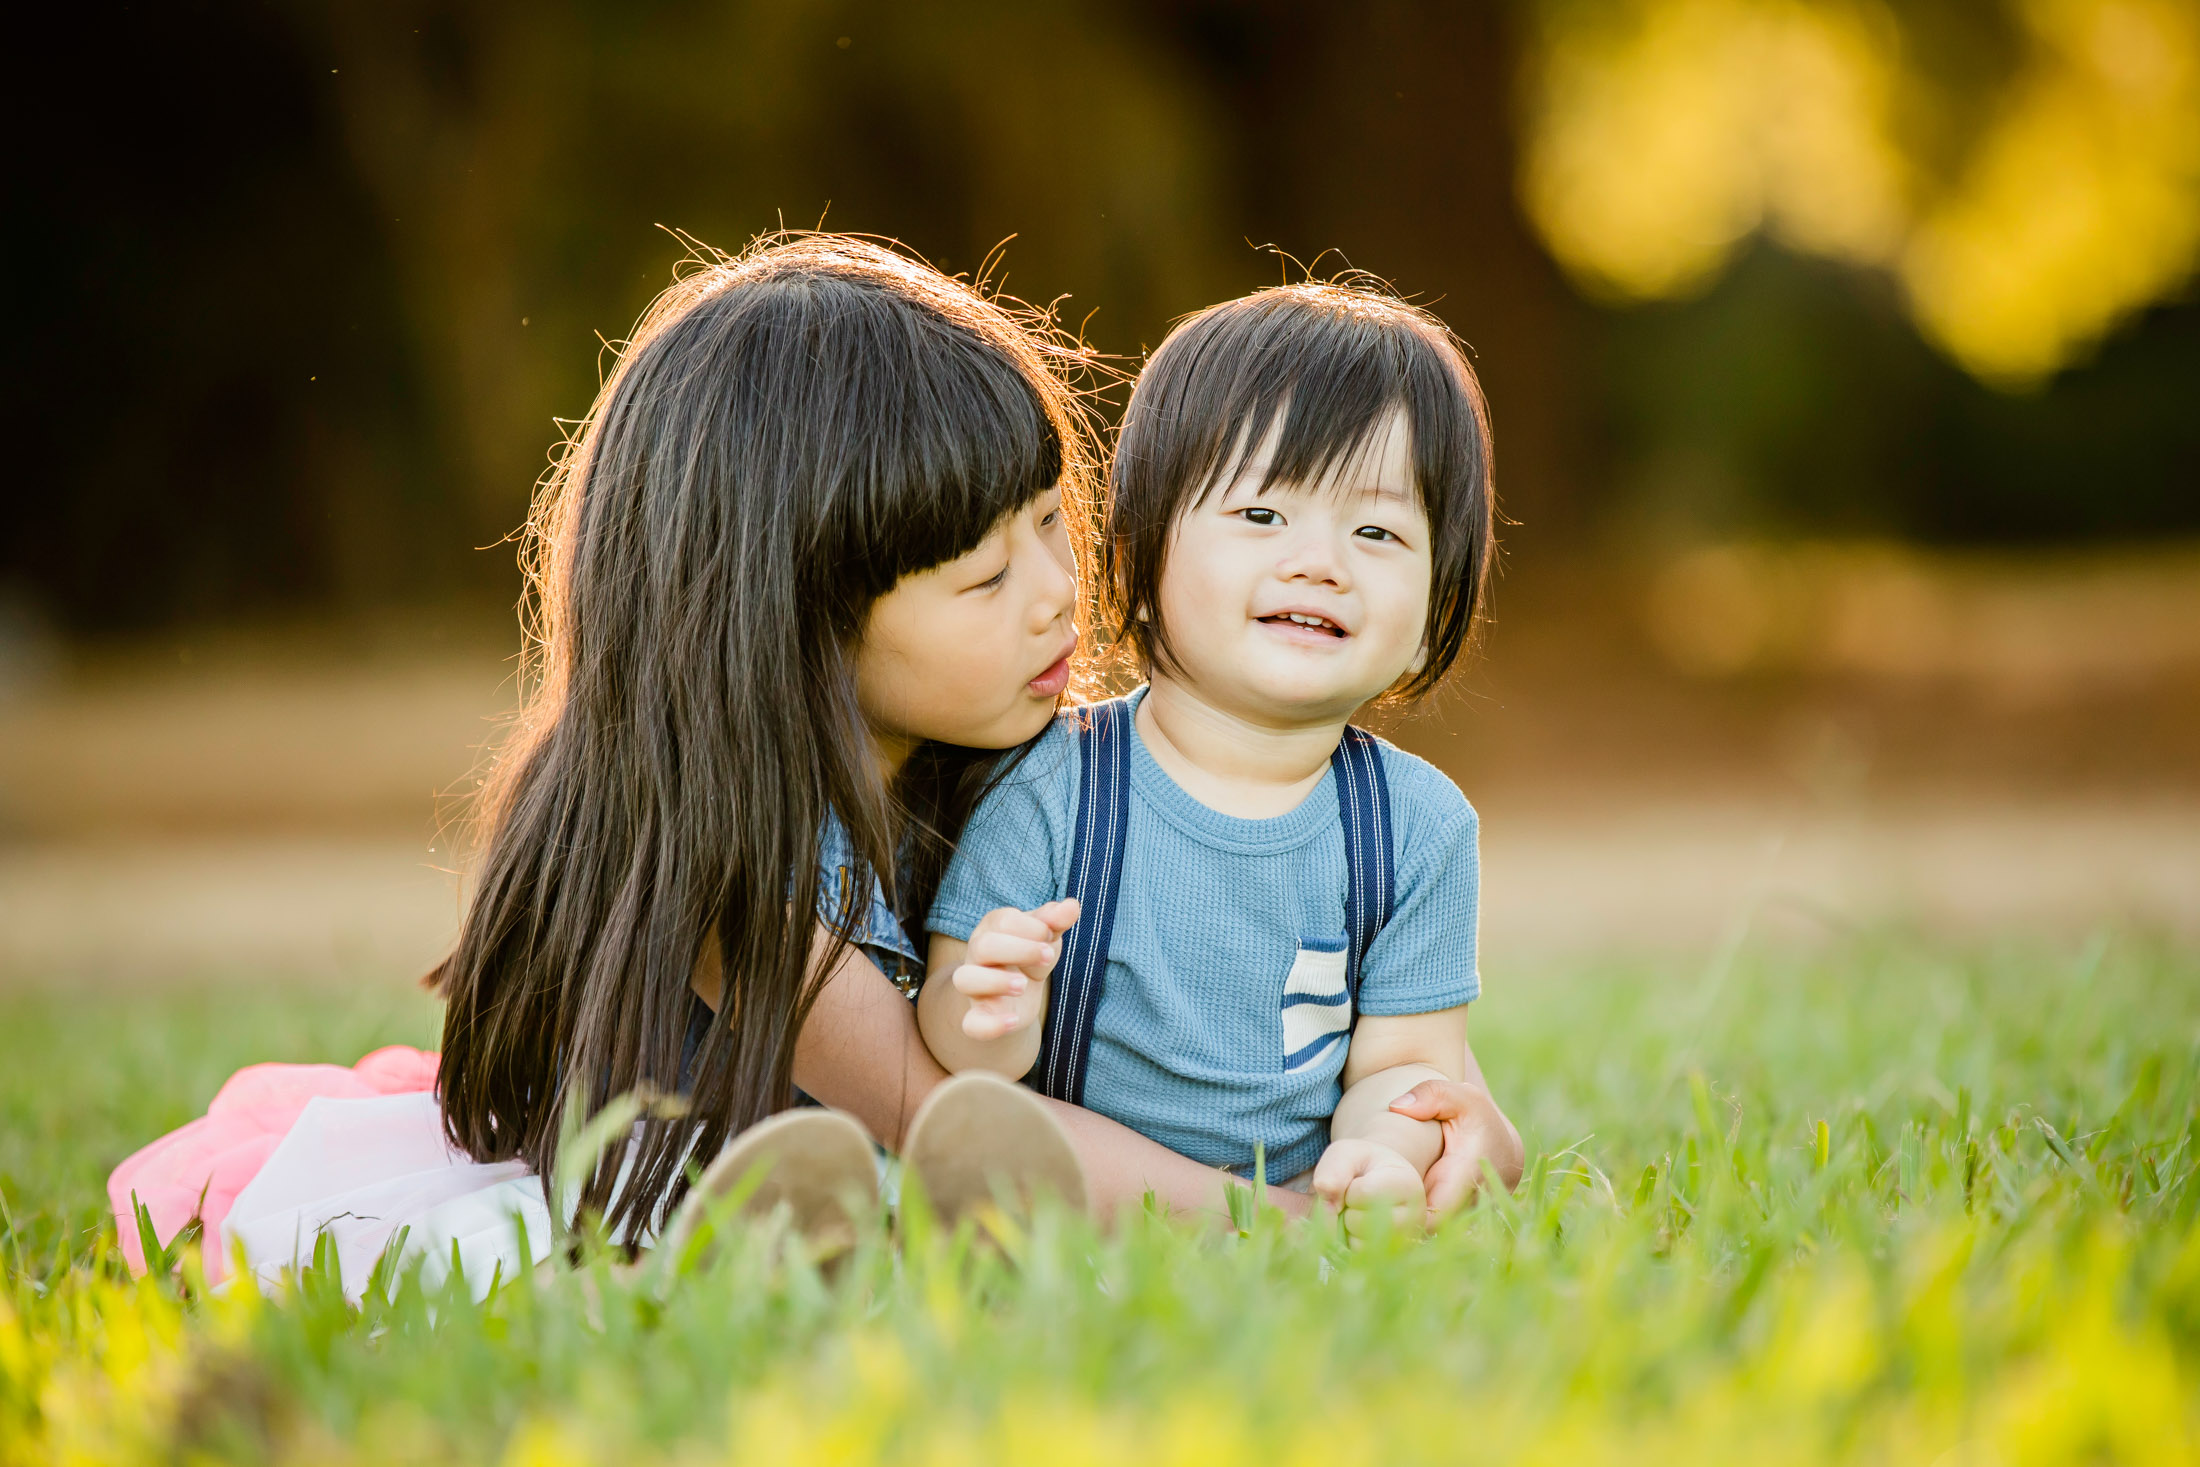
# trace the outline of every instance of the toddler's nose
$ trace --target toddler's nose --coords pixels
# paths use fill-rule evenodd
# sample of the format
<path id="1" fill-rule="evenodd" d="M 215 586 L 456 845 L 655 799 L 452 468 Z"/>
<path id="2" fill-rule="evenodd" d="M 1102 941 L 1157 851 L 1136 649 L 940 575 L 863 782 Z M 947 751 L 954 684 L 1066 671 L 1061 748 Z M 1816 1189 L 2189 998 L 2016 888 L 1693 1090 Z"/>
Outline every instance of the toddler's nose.
<path id="1" fill-rule="evenodd" d="M 1278 575 L 1285 580 L 1298 580 L 1345 589 L 1349 583 L 1344 561 L 1326 536 L 1309 535 L 1287 548 L 1277 565 Z"/>

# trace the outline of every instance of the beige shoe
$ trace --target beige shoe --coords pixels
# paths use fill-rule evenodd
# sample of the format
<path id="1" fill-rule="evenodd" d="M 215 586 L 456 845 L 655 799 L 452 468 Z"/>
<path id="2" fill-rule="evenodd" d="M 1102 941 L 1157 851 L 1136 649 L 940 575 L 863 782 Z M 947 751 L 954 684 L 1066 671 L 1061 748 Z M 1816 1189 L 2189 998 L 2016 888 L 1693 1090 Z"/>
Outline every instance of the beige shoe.
<path id="1" fill-rule="evenodd" d="M 911 1123 L 902 1156 L 905 1176 L 914 1176 L 941 1227 L 951 1231 L 964 1216 L 998 1205 L 1026 1213 L 1043 1197 L 1082 1212 L 1088 1205 L 1087 1182 L 1069 1137 L 1035 1092 L 991 1074 L 970 1071 L 945 1081 L 928 1096 Z"/>
<path id="2" fill-rule="evenodd" d="M 878 1174 L 871 1137 L 858 1121 L 838 1111 L 804 1106 L 772 1116 L 737 1135 L 702 1174 L 664 1232 L 662 1246 L 678 1259 L 731 1195 L 754 1175 L 755 1185 L 739 1206 L 739 1216 L 763 1218 L 785 1205 L 792 1229 L 809 1243 L 813 1258 L 824 1260 L 852 1249 L 862 1218 L 874 1214 L 878 1203 Z"/>

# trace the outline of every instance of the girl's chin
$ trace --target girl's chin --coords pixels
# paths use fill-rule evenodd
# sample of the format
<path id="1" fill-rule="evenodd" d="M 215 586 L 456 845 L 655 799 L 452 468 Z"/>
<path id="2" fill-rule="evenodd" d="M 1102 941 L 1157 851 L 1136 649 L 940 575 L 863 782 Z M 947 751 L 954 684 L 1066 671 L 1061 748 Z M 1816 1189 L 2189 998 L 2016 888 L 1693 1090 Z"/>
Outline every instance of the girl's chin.
<path id="1" fill-rule="evenodd" d="M 1038 736 L 1047 728 L 1055 714 L 1056 704 L 1051 700 L 1032 699 L 1016 716 L 1002 719 L 986 730 L 983 738 L 954 741 L 966 743 L 970 747 L 1003 750 L 1015 748 Z"/>

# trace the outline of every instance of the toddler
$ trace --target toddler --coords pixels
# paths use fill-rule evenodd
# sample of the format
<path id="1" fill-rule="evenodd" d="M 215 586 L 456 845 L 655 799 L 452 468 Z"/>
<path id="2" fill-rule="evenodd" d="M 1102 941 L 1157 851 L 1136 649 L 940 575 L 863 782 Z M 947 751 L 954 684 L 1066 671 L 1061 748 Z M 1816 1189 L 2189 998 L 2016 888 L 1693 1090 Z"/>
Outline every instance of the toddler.
<path id="1" fill-rule="evenodd" d="M 1264 291 L 1190 317 L 1155 352 L 1129 402 L 1113 467 L 1102 554 L 1112 621 L 1148 680 L 1127 698 L 1067 711 L 999 776 L 971 819 L 929 914 L 930 956 L 918 1017 L 926 1042 L 948 1070 L 991 1070 L 1114 1118 L 1185 1155 L 1247 1177 L 1261 1155 L 1269 1178 L 1318 1193 L 1358 1228 L 1376 1210 L 1417 1222 L 1440 1128 L 1389 1109 L 1415 1083 L 1462 1076 L 1467 1006 L 1477 995 L 1477 815 L 1448 777 L 1349 723 L 1373 699 L 1417 699 L 1437 685 L 1469 641 L 1486 572 L 1492 511 L 1487 416 L 1480 388 L 1455 338 L 1429 314 L 1371 290 L 1310 283 Z"/>

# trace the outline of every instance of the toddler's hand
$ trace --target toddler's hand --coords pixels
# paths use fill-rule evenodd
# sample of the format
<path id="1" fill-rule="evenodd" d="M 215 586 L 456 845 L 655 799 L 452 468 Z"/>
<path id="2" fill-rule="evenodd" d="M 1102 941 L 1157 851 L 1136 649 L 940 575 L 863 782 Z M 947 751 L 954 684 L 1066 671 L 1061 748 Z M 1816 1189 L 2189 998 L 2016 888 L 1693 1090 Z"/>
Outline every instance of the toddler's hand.
<path id="1" fill-rule="evenodd" d="M 995 1040 L 1044 1018 L 1046 981 L 1060 953 L 1060 935 L 1078 920 L 1079 903 L 1066 898 L 1027 912 L 1005 907 L 988 913 L 971 933 L 963 961 L 952 973 L 953 986 L 972 1001 L 962 1018 L 963 1033 L 977 1041 Z"/>
<path id="2" fill-rule="evenodd" d="M 1356 1139 L 1334 1141 L 1318 1160 L 1311 1183 L 1313 1193 L 1341 1215 L 1348 1236 L 1357 1240 L 1373 1229 L 1377 1216 L 1387 1216 L 1393 1229 L 1418 1230 L 1423 1221 L 1426 1204 L 1425 1186 L 1421 1173 L 1399 1152 L 1378 1142 Z"/>

